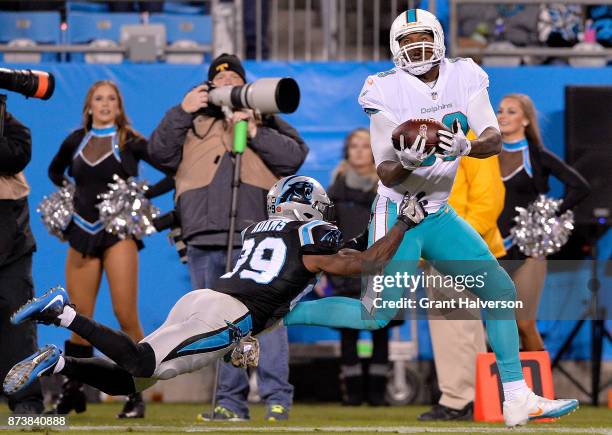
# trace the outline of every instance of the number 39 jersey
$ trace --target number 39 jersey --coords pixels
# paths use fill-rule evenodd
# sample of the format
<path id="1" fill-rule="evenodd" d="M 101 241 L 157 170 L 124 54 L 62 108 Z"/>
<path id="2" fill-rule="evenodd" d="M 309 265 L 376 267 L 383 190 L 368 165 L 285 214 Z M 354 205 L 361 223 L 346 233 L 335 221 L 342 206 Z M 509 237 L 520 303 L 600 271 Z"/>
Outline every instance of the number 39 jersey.
<path id="1" fill-rule="evenodd" d="M 274 321 L 282 317 L 290 310 L 292 301 L 296 300 L 311 289 L 316 280 L 316 275 L 305 268 L 301 255 L 308 254 L 328 255 L 336 253 L 342 245 L 342 235 L 339 229 L 330 223 L 317 220 L 308 222 L 294 221 L 283 219 L 271 219 L 252 225 L 244 230 L 242 251 L 232 271 L 228 272 L 219 279 L 214 290 L 231 295 L 242 302 L 250 310 L 253 320 L 253 333 L 257 334 L 270 325 Z"/>

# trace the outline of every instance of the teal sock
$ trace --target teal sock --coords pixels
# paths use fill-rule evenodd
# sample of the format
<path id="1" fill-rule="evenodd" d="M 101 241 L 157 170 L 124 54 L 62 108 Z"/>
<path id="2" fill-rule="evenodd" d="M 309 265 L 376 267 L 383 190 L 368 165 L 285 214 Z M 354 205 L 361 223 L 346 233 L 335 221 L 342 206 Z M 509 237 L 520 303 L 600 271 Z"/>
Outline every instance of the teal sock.
<path id="1" fill-rule="evenodd" d="M 299 325 L 324 326 L 338 328 L 345 328 L 371 330 L 382 328 L 389 322 L 383 319 L 376 320 L 365 311 L 360 300 L 344 297 L 328 297 L 314 301 L 300 302 L 284 317 L 283 321 L 284 325 Z"/>

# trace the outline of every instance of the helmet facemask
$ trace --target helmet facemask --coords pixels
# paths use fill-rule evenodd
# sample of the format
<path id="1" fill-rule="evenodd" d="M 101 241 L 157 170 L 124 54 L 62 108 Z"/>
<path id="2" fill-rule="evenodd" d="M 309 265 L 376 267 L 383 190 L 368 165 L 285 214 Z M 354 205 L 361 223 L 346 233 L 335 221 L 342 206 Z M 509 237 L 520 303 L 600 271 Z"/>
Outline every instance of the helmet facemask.
<path id="1" fill-rule="evenodd" d="M 426 73 L 441 62 L 445 55 L 444 34 L 441 26 L 435 16 L 427 11 L 421 10 L 417 10 L 415 22 L 407 22 L 406 12 L 399 15 L 393 23 L 390 32 L 390 47 L 395 65 L 413 75 L 418 76 Z M 400 41 L 406 36 L 415 33 L 429 33 L 432 37 L 434 41 L 419 41 L 401 46 Z M 414 59 L 415 53 L 419 53 L 418 60 Z M 427 56 L 428 51 L 431 55 Z"/>
<path id="2" fill-rule="evenodd" d="M 394 57 L 394 63 L 402 65 L 399 67 L 406 69 L 410 74 L 418 76 L 426 73 L 434 66 L 439 64 L 439 59 L 434 59 L 435 53 L 435 46 L 434 42 L 421 41 L 402 45 L 400 45 L 397 61 Z"/>

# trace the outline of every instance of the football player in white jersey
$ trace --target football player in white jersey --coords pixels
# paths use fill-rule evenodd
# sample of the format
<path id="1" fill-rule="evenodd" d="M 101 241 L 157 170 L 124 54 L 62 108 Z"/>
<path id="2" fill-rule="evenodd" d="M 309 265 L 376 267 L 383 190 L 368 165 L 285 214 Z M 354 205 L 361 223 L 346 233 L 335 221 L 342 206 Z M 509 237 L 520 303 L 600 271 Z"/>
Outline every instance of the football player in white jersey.
<path id="1" fill-rule="evenodd" d="M 406 191 L 425 191 L 428 215 L 418 227 L 404 236 L 403 242 L 385 273 L 393 275 L 396 271 L 414 273 L 420 256 L 431 262 L 445 275 L 486 275 L 486 284 L 483 288 L 472 287 L 472 291 L 483 301 L 515 301 L 516 293 L 511 279 L 499 265 L 480 236 L 448 206 L 447 200 L 453 184 L 459 160 L 462 156 L 485 158 L 501 151 L 501 138 L 496 117 L 488 96 L 488 75 L 470 59 L 445 59 L 444 33 L 440 24 L 434 15 L 425 10 L 411 9 L 397 16 L 390 29 L 390 45 L 395 68 L 367 77 L 358 101 L 369 116 L 373 151 L 380 181 L 370 226 L 370 244 L 383 237 L 397 217 L 397 207 Z M 578 407 L 578 400 L 548 400 L 534 394 L 525 383 L 519 358 L 519 341 L 513 308 L 487 309 L 487 334 L 496 357 L 505 397 L 503 410 L 506 426 L 521 425 L 532 419 L 565 415 Z M 433 118 L 447 125 L 453 132 L 439 131 L 439 150 L 425 151 L 425 139 L 419 136 L 413 143 L 400 143 L 402 150 L 396 151 L 392 144 L 391 135 L 395 127 L 407 120 L 417 118 Z M 478 138 L 470 141 L 465 135 L 470 128 Z M 398 291 L 386 291 L 386 299 L 398 296 Z M 394 312 L 377 314 L 391 318 Z M 366 294 L 364 305 L 369 302 Z"/>

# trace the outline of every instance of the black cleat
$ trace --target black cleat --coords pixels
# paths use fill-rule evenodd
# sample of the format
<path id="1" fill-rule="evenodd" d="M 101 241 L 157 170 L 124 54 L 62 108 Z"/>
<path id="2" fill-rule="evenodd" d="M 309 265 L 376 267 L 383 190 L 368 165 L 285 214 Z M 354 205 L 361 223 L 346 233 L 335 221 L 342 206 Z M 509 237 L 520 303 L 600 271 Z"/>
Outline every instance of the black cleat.
<path id="1" fill-rule="evenodd" d="M 464 408 L 458 410 L 438 404 L 434 405 L 430 410 L 418 416 L 418 421 L 450 421 L 454 420 L 459 421 L 469 421 L 473 420 L 473 402 L 469 402 Z"/>
<path id="2" fill-rule="evenodd" d="M 145 414 L 145 403 L 142 397 L 142 393 L 133 393 L 128 396 L 128 399 L 124 405 L 123 410 L 117 416 L 117 418 L 122 419 L 127 418 L 131 419 L 138 418 L 144 418 Z"/>

